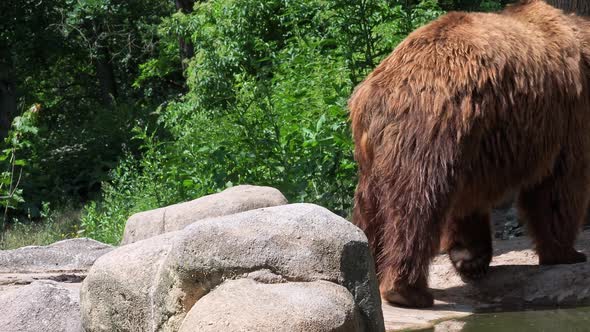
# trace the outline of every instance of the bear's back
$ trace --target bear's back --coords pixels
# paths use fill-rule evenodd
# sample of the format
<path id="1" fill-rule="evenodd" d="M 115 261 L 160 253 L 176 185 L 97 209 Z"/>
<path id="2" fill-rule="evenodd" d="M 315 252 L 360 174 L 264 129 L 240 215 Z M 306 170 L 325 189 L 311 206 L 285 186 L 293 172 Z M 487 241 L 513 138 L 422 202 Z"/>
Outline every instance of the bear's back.
<path id="1" fill-rule="evenodd" d="M 366 81 L 393 92 L 410 90 L 413 96 L 418 92 L 430 91 L 437 94 L 439 98 L 453 99 L 467 90 L 482 89 L 491 84 L 497 86 L 513 84 L 521 94 L 556 93 L 563 95 L 572 93 L 580 94 L 582 89 L 580 67 L 581 52 L 576 34 L 567 17 L 560 11 L 540 1 L 533 1 L 522 5 L 513 6 L 498 14 L 451 12 L 410 34 L 375 70 Z M 545 91 L 547 86 L 562 87 L 561 91 Z M 436 111 L 436 107 L 428 109 Z"/>
<path id="2" fill-rule="evenodd" d="M 579 109 L 578 105 L 588 104 L 585 77 L 589 70 L 584 68 L 575 28 L 568 16 L 541 1 L 528 1 L 523 4 L 511 7 L 499 14 L 469 13 L 456 12 L 447 14 L 410 34 L 357 88 L 349 102 L 353 133 L 357 145 L 356 157 L 361 167 L 368 168 L 375 154 L 373 149 L 386 140 L 396 142 L 397 150 L 409 149 L 427 154 L 435 142 L 454 142 L 480 163 L 486 159 L 477 151 L 495 150 L 498 145 L 507 146 L 500 151 L 511 151 L 500 156 L 491 153 L 489 163 L 508 167 L 517 156 L 526 154 L 532 156 L 518 165 L 510 166 L 517 177 L 537 168 L 541 163 L 538 159 L 545 155 L 550 160 L 564 141 L 573 123 L 590 122 L 588 111 Z M 519 137 L 517 146 L 507 139 L 499 143 L 490 141 L 488 137 Z M 419 142 L 427 142 L 420 149 L 415 148 Z M 545 171 L 545 165 L 541 165 L 539 172 Z M 421 155 L 415 152 L 415 159 Z"/>

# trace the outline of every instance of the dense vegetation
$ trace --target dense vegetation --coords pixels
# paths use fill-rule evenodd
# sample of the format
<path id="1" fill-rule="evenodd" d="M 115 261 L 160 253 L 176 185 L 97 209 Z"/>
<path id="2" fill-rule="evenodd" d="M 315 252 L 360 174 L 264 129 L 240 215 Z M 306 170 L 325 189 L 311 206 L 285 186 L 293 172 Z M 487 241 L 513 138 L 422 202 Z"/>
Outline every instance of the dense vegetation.
<path id="1" fill-rule="evenodd" d="M 449 10 L 498 10 L 508 1 L 470 0 L 213 0 L 198 2 L 191 0 L 26 0 L 0 2 L 0 136 L 4 140 L 0 155 L 1 234 L 42 224 L 41 230 L 56 233 L 52 238 L 81 235 L 116 244 L 129 214 L 198 197 L 241 183 L 276 186 L 293 202 L 303 201 L 319 203 L 342 215 L 348 215 L 357 178 L 345 103 L 355 85 L 412 30 Z M 0 245 L 8 246 L 5 237 Z"/>

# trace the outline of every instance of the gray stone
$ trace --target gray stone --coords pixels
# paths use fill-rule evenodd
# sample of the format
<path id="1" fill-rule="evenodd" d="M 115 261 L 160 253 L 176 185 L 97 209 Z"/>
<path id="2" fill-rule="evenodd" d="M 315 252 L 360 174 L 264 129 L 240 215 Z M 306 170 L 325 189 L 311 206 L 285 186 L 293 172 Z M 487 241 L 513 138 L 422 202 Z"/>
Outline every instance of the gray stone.
<path id="1" fill-rule="evenodd" d="M 83 283 L 80 294 L 82 306 L 81 311 L 82 319 L 88 331 L 156 331 L 151 313 L 154 309 L 152 301 L 153 295 L 154 281 L 161 272 L 161 265 L 168 255 L 171 245 L 179 232 L 171 232 L 162 235 L 120 247 L 97 260 L 96 264 L 92 267 Z"/>
<path id="2" fill-rule="evenodd" d="M 418 309 L 395 307 L 385 302 L 383 304 L 383 311 L 385 327 L 388 332 L 397 331 L 413 331 L 411 330 L 429 331 L 436 323 L 447 320 L 463 318 L 470 315 L 473 311 L 472 307 L 453 304 L 440 301 L 435 301 L 435 307 L 426 309 Z"/>
<path id="3" fill-rule="evenodd" d="M 74 272 L 88 269 L 94 262 L 99 257 L 112 250 L 111 246 L 89 239 L 82 238 L 59 241 L 48 246 L 31 246 L 10 250 L 0 251 L 0 273 L 21 273 L 36 272 L 67 271 Z"/>
<path id="4" fill-rule="evenodd" d="M 0 251 L 0 332 L 55 331 L 75 332 L 82 331 L 80 315 L 79 295 L 81 282 L 84 278 L 87 271 L 97 258 L 114 249 L 110 246 L 90 239 L 81 238 L 61 241 L 47 246 L 30 246 L 12 250 Z"/>
<path id="5" fill-rule="evenodd" d="M 266 284 L 247 279 L 240 279 L 227 281 L 217 288 L 199 300 L 192 308 L 183 322 L 179 332 L 257 331 L 296 332 L 326 332 L 330 331 L 349 332 L 363 331 L 363 329 L 353 297 L 347 289 L 334 283 L 324 281 L 308 282 L 292 282 L 273 284 Z"/>
<path id="6" fill-rule="evenodd" d="M 242 185 L 227 189 L 223 192 L 202 197 L 198 199 L 132 215 L 126 223 L 122 244 L 127 244 L 172 231 L 181 230 L 186 226 L 202 219 L 227 215 L 260 208 L 287 204 L 286 198 L 276 189 L 269 187 Z"/>
<path id="7" fill-rule="evenodd" d="M 513 205 L 506 208 L 500 209 L 493 209 L 491 213 L 491 218 L 493 226 L 494 231 L 494 238 L 499 239 L 506 240 L 511 238 L 518 237 L 522 236 L 526 234 L 525 228 L 523 224 L 518 215 L 518 211 L 517 206 Z"/>
<path id="8" fill-rule="evenodd" d="M 177 331 L 188 313 L 197 302 L 224 281 L 243 278 L 249 278 L 272 284 L 280 282 L 313 282 L 321 280 L 343 286 L 350 293 L 358 311 L 359 331 L 384 331 L 381 305 L 373 263 L 365 236 L 358 228 L 322 207 L 309 204 L 294 204 L 250 211 L 232 215 L 203 220 L 177 232 L 159 236 L 117 249 L 99 259 L 91 270 L 82 287 L 82 310 L 84 327 L 89 332 L 140 329 L 144 331 Z"/>
<path id="9" fill-rule="evenodd" d="M 69 284 L 81 283 L 85 277 L 87 271 L 66 272 L 50 271 L 51 272 L 19 273 L 0 273 L 0 293 L 15 288 L 24 286 L 39 280 L 49 280 Z"/>
<path id="10" fill-rule="evenodd" d="M 459 332 L 463 330 L 466 324 L 465 322 L 457 320 L 453 320 L 449 321 L 446 321 L 436 325 L 434 328 L 434 332 Z"/>
<path id="11" fill-rule="evenodd" d="M 0 331 L 7 332 L 38 332 L 45 331 L 78 332 L 82 331 L 79 308 L 79 295 L 76 287 L 68 287 L 52 281 L 36 281 L 29 285 L 0 293 L 0 307 L 3 311 L 0 315 Z"/>

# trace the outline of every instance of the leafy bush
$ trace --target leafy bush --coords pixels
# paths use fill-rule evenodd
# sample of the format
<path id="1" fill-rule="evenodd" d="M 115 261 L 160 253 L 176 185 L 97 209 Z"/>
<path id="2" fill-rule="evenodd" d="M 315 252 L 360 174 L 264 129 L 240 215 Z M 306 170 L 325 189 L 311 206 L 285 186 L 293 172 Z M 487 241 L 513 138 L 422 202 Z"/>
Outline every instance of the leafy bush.
<path id="1" fill-rule="evenodd" d="M 27 151 L 32 147 L 32 142 L 38 133 L 37 121 L 39 105 L 33 105 L 30 109 L 14 119 L 10 131 L 4 141 L 6 148 L 0 152 L 0 166 L 3 170 L 0 174 L 0 204 L 2 216 L 0 219 L 0 234 L 4 230 L 9 213 L 13 210 L 21 208 L 25 208 L 26 203 L 23 197 L 23 191 L 21 187 L 21 182 L 24 168 L 27 164 Z"/>
<path id="2" fill-rule="evenodd" d="M 189 90 L 184 96 L 158 109 L 159 119 L 157 128 L 135 128 L 136 138 L 142 147 L 141 158 L 130 155 L 111 173 L 112 181 L 103 187 L 103 197 L 100 202 L 87 205 L 82 221 L 85 234 L 105 242 L 116 243 L 120 239 L 125 221 L 131 213 L 191 199 L 222 190 L 228 186 L 245 183 L 272 186 L 281 190 L 291 202 L 314 202 L 325 206 L 342 215 L 350 212 L 356 180 L 356 168 L 352 156 L 353 145 L 349 129 L 346 102 L 355 84 L 413 28 L 430 20 L 441 13 L 434 1 L 423 1 L 417 6 L 391 5 L 389 1 L 358 2 L 341 0 L 329 3 L 318 0 L 214 0 L 197 5 L 192 15 L 176 14 L 161 24 L 160 33 L 190 35 L 195 48 L 195 55 L 185 73 Z M 159 64 L 170 63 L 164 57 L 143 67 L 142 77 L 149 79 L 166 72 Z M 364 35 L 358 38 L 352 37 L 362 31 Z M 168 35 L 161 40 L 175 40 Z"/>

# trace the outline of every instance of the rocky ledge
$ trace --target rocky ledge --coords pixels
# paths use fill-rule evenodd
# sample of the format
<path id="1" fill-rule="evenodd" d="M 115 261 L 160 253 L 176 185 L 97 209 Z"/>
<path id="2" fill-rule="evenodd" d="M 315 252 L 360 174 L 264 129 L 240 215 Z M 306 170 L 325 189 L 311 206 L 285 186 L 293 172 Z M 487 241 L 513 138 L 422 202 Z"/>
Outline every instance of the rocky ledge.
<path id="1" fill-rule="evenodd" d="M 386 327 L 390 330 L 419 329 L 431 327 L 442 320 L 464 317 L 474 312 L 482 312 L 502 310 L 523 310 L 527 309 L 590 305 L 590 262 L 571 265 L 539 266 L 537 255 L 531 250 L 532 246 L 528 238 L 521 237 L 508 240 L 495 240 L 494 245 L 494 256 L 489 274 L 481 281 L 465 283 L 456 273 L 446 255 L 440 255 L 433 262 L 430 272 L 430 286 L 437 301 L 434 308 L 426 310 L 419 310 L 396 308 L 385 304 L 383 308 Z M 590 231 L 587 230 L 581 234 L 576 248 L 590 256 Z"/>
<path id="2" fill-rule="evenodd" d="M 81 284 L 89 269 L 97 258 L 112 250 L 111 246 L 93 240 L 81 238 L 61 241 L 48 246 L 32 246 L 11 250 L 0 251 L 0 307 L 2 311 L 0 318 L 0 331 L 7 332 L 30 332 L 53 331 L 78 332 L 82 330 L 80 315 L 79 292 Z"/>

